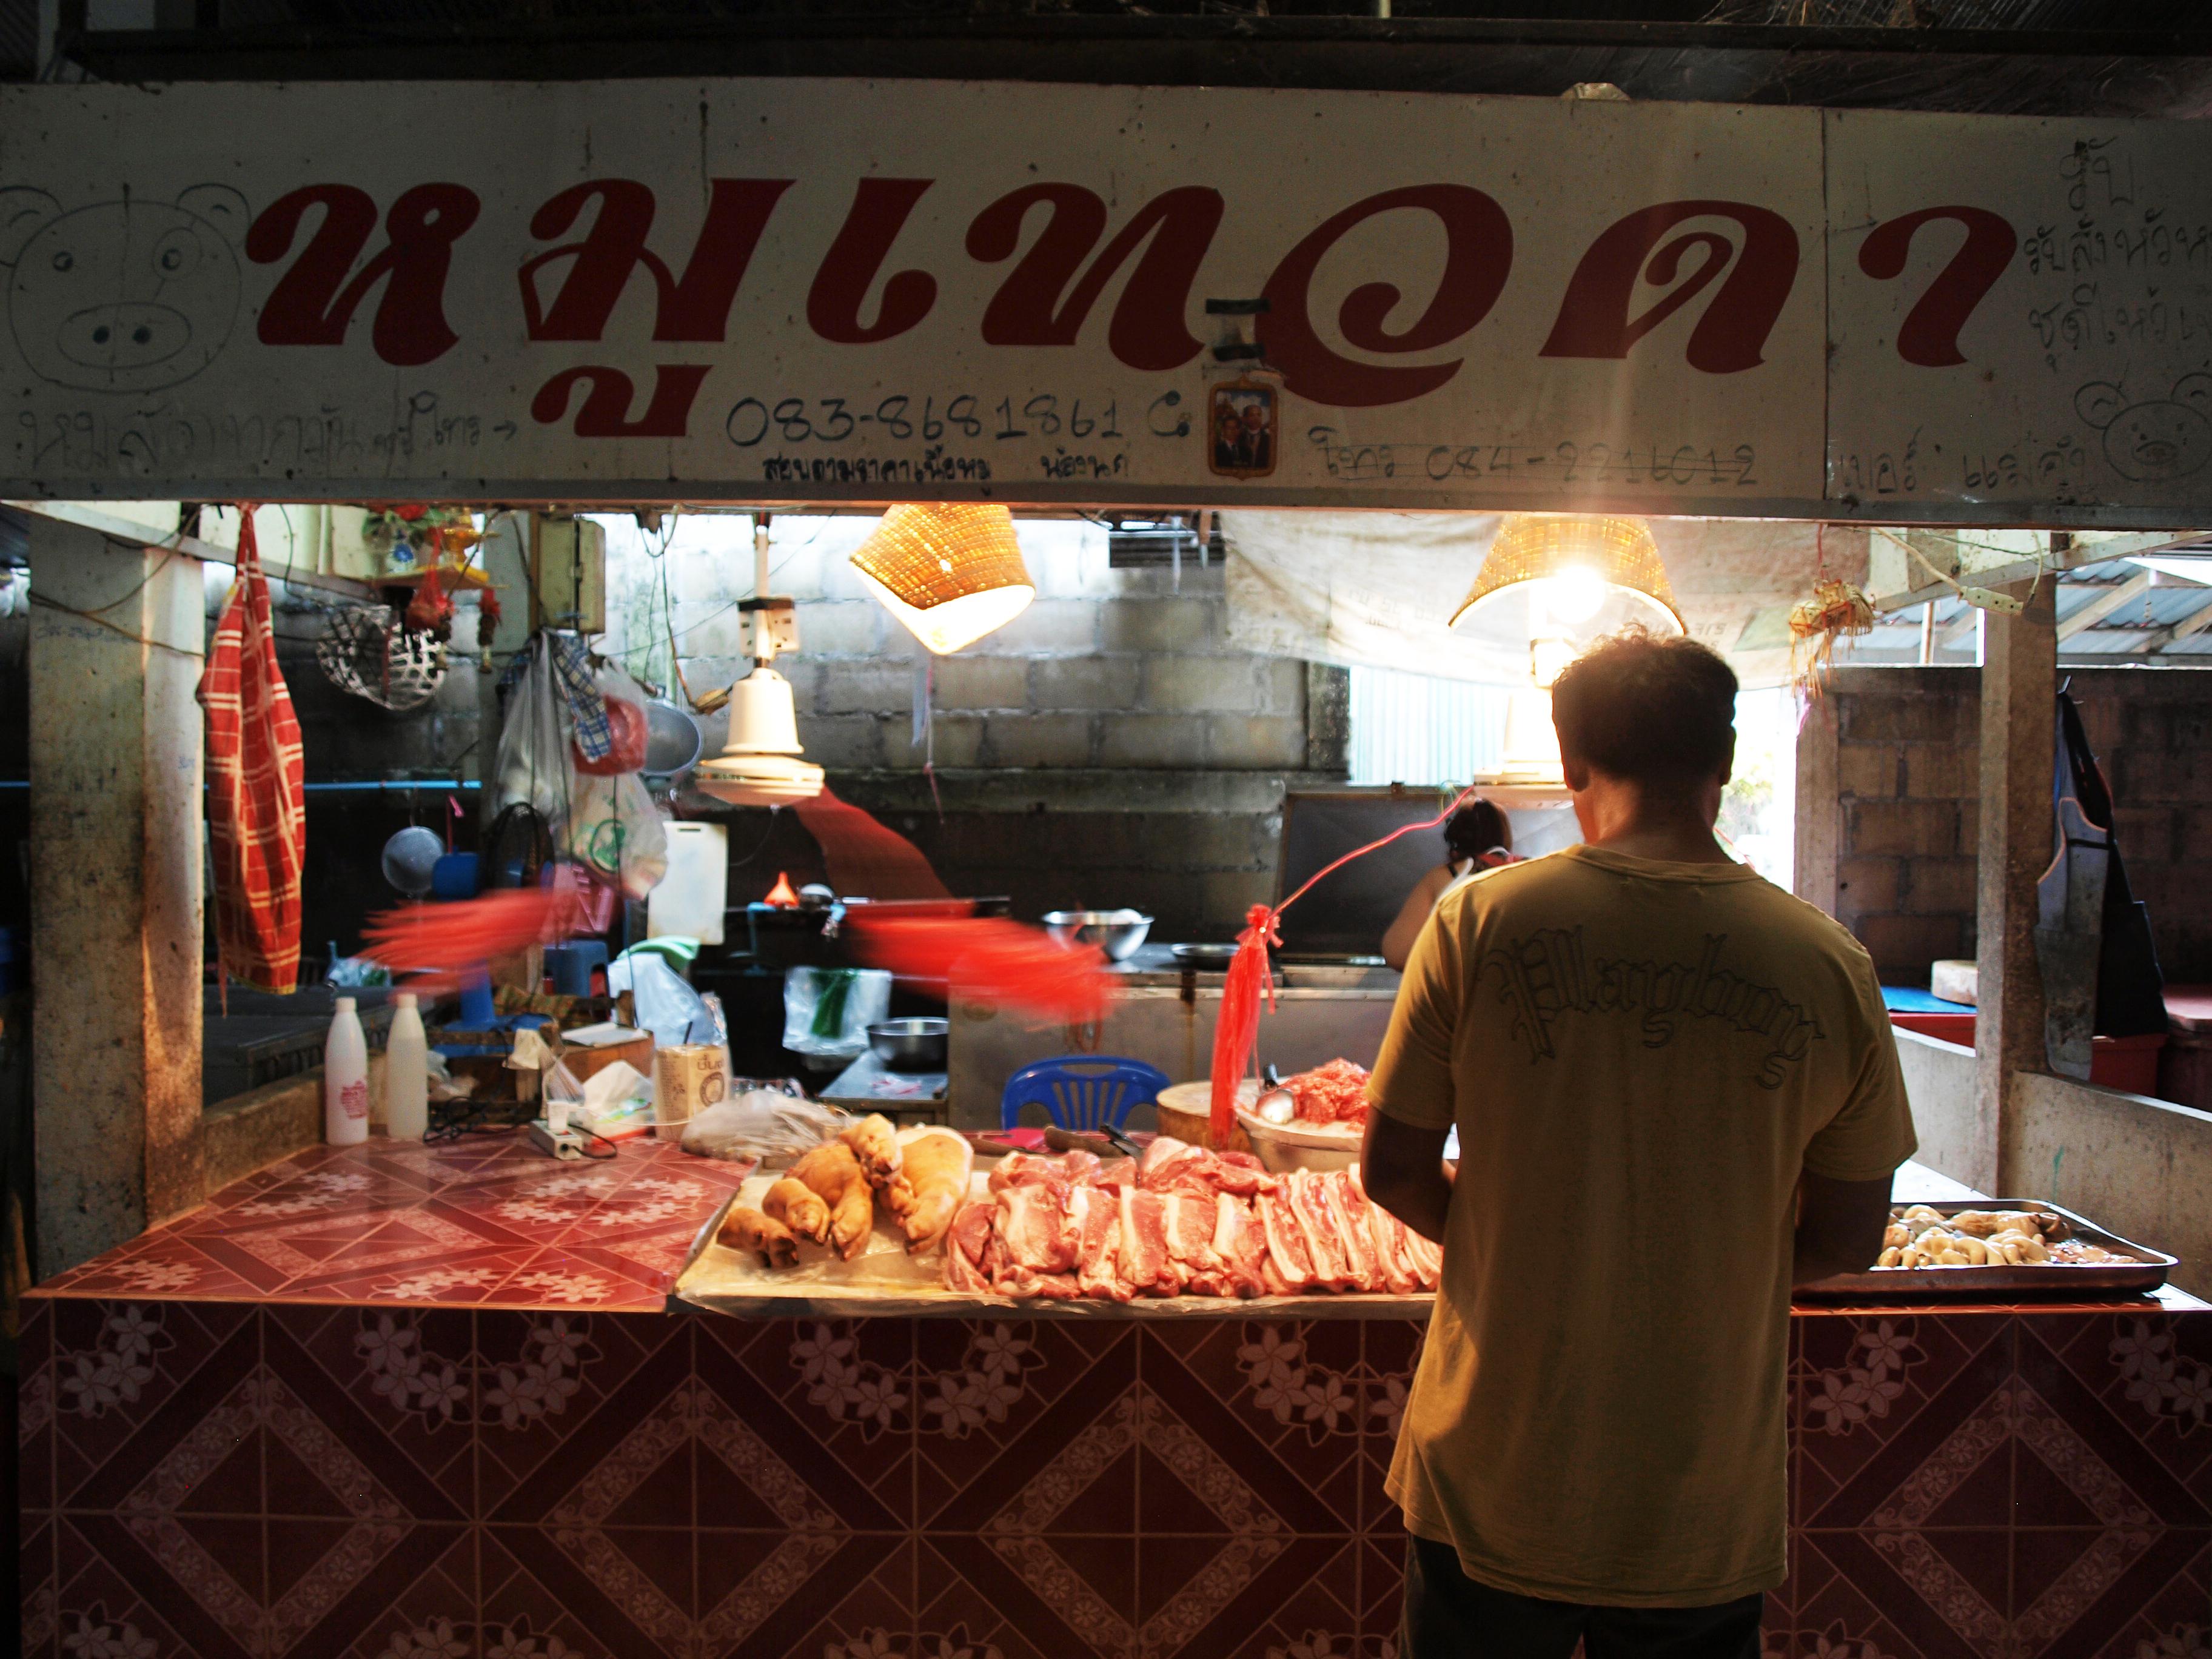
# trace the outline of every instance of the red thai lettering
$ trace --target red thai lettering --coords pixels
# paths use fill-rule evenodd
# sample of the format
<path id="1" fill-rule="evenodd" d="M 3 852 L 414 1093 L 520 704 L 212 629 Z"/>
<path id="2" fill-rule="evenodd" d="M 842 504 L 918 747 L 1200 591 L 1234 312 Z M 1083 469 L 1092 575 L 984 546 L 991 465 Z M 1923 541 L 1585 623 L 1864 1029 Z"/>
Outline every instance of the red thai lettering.
<path id="1" fill-rule="evenodd" d="M 1541 356 L 1624 359 L 1631 347 L 1727 272 L 1692 330 L 1685 356 L 1692 367 L 1711 374 L 1737 372 L 1762 363 L 1764 345 L 1794 284 L 1800 257 L 1796 234 L 1787 220 L 1767 208 L 1721 200 L 1686 200 L 1657 204 L 1628 215 L 1604 231 L 1587 251 L 1573 275 Z M 1732 219 L 1743 231 L 1741 252 L 1730 237 L 1713 229 L 1694 230 L 1662 242 L 1674 227 L 1697 217 Z M 1638 279 L 1656 286 L 1674 285 L 1638 315 L 1628 314 Z M 1693 250 L 1703 254 L 1699 263 L 1684 276 L 1682 261 Z"/>
<path id="2" fill-rule="evenodd" d="M 548 241 L 570 232 L 588 204 L 598 204 L 589 229 L 580 239 L 539 253 L 518 270 L 528 336 L 533 341 L 599 341 L 626 285 L 641 265 L 651 274 L 658 299 L 653 337 L 656 341 L 723 342 L 732 303 L 774 209 L 790 179 L 713 179 L 708 209 L 680 278 L 646 243 L 657 210 L 653 191 L 638 181 L 616 179 L 592 180 L 562 191 L 540 206 L 530 224 L 532 236 Z M 558 261 L 568 261 L 568 270 L 549 306 L 541 298 L 538 273 Z"/>
<path id="3" fill-rule="evenodd" d="M 1384 367 L 1344 357 L 1322 341 L 1310 317 L 1311 286 L 1321 260 L 1352 228 L 1378 215 L 1403 209 L 1431 212 L 1442 222 L 1448 240 L 1444 269 L 1425 309 L 1408 327 L 1393 333 L 1386 324 L 1403 296 L 1397 287 L 1382 281 L 1363 284 L 1344 297 L 1336 322 L 1345 341 L 1360 349 L 1385 356 L 1432 350 L 1461 337 L 1486 317 L 1503 288 L 1513 258 L 1511 226 L 1497 202 L 1479 190 L 1460 185 L 1436 184 L 1399 188 L 1369 197 L 1338 213 L 1305 237 L 1279 262 L 1263 290 L 1269 307 L 1257 320 L 1255 333 L 1272 362 L 1284 372 L 1286 390 L 1317 403 L 1345 407 L 1366 407 L 1411 399 L 1442 386 L 1457 374 L 1464 359 L 1419 366 Z"/>
<path id="4" fill-rule="evenodd" d="M 893 337 L 919 325 L 933 304 L 938 285 L 929 274 L 911 269 L 896 272 L 885 280 L 875 323 L 862 325 L 858 313 L 915 204 L 934 180 L 904 179 L 866 179 L 860 180 L 852 208 L 815 276 L 806 303 L 809 323 L 819 337 L 836 343 L 871 343 Z"/>
<path id="5" fill-rule="evenodd" d="M 1952 221 L 1965 228 L 1965 240 L 1912 307 L 1899 330 L 1895 346 L 1902 360 L 1923 367 L 1954 367 L 1967 362 L 1959 347 L 1959 336 L 1968 319 L 2008 267 L 2018 247 L 2018 235 L 2010 222 L 1995 212 L 1966 205 L 1931 207 L 1888 220 L 1875 227 L 1861 244 L 1857 260 L 1863 273 L 1882 281 L 1902 275 L 1912 239 L 1923 227 L 1936 221 Z"/>
<path id="6" fill-rule="evenodd" d="M 297 189 L 272 204 L 248 228 L 245 252 L 257 264 L 272 264 L 287 258 L 308 210 L 319 207 L 324 216 L 295 262 L 278 278 L 259 314 L 258 337 L 270 345 L 333 345 L 342 343 L 359 304 L 380 281 L 385 284 L 372 326 L 372 343 L 381 361 L 410 368 L 433 362 L 458 342 L 441 308 L 454 243 L 475 223 L 482 206 L 475 192 L 458 184 L 431 183 L 410 188 L 394 201 L 385 219 L 386 246 L 347 280 L 368 244 L 377 217 L 374 200 L 350 185 L 319 185 Z"/>
<path id="7" fill-rule="evenodd" d="M 1220 192 L 1200 185 L 1174 188 L 1141 209 L 1078 280 L 1078 270 L 1105 230 L 1109 210 L 1097 193 L 1071 183 L 1039 183 L 1010 193 L 982 210 L 968 230 L 966 251 L 980 262 L 998 263 L 1015 252 L 1030 209 L 1043 203 L 1051 210 L 1036 240 L 1005 280 L 986 308 L 981 331 L 987 343 L 1003 345 L 1073 345 L 1104 286 L 1140 246 L 1144 248 L 1115 308 L 1108 332 L 1109 349 L 1126 366 L 1148 372 L 1171 370 L 1188 362 L 1203 349 L 1184 324 L 1190 290 L 1224 210 Z"/>
<path id="8" fill-rule="evenodd" d="M 541 424 L 556 424 L 566 414 L 574 388 L 580 383 L 588 386 L 572 428 L 579 438 L 682 438 L 686 435 L 690 410 L 710 367 L 703 365 L 660 365 L 656 367 L 653 392 L 643 414 L 635 422 L 628 418 L 634 398 L 633 381 L 625 371 L 599 365 L 572 368 L 556 374 L 538 390 L 532 404 L 532 418 Z"/>

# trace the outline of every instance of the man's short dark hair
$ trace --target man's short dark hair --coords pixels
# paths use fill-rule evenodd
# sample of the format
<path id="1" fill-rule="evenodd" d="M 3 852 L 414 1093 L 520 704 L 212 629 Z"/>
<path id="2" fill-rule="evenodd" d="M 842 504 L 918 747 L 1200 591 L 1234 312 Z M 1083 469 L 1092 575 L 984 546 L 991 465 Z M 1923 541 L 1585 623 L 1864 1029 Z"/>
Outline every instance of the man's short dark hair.
<path id="1" fill-rule="evenodd" d="M 1665 789 L 1686 787 L 1713 776 L 1731 759 L 1737 678 L 1724 659 L 1711 649 L 1686 637 L 1655 638 L 1638 629 L 1603 639 L 1562 672 L 1553 690 L 1553 713 L 1564 757 L 1611 775 Z"/>

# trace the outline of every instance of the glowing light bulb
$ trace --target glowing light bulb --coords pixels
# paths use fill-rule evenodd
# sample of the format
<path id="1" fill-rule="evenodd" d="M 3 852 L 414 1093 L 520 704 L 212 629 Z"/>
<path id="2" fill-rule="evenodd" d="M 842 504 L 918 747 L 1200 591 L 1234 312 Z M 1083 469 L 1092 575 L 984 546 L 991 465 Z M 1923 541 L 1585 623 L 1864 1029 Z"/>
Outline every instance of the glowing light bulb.
<path id="1" fill-rule="evenodd" d="M 1556 575 L 1539 579 L 1533 583 L 1533 601 L 1549 618 L 1571 625 L 1589 622 L 1606 602 L 1608 585 L 1595 573 L 1583 568 L 1570 568 Z"/>

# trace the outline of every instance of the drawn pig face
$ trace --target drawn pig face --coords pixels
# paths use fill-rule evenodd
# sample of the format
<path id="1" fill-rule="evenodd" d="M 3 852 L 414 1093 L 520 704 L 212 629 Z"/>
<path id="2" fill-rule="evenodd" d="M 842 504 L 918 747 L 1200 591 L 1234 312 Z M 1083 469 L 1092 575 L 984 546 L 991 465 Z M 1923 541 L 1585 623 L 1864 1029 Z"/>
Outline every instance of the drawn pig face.
<path id="1" fill-rule="evenodd" d="M 2078 390 L 2075 399 L 2076 411 L 2087 424 L 2104 431 L 2103 448 L 2108 463 L 2124 477 L 2138 481 L 2165 481 L 2194 474 L 2212 460 L 2212 375 L 2195 374 L 2178 380 L 2170 397 L 2129 404 L 2119 387 L 2106 382 L 2092 382 Z"/>
<path id="2" fill-rule="evenodd" d="M 236 247 L 247 218 L 245 198 L 226 185 L 193 186 L 171 204 L 124 198 L 65 212 L 45 191 L 22 187 L 0 189 L 0 265 L 11 266 L 5 298 L 14 338 L 32 371 L 48 382 L 87 392 L 147 392 L 179 385 L 205 368 L 228 341 L 239 306 L 240 276 Z"/>

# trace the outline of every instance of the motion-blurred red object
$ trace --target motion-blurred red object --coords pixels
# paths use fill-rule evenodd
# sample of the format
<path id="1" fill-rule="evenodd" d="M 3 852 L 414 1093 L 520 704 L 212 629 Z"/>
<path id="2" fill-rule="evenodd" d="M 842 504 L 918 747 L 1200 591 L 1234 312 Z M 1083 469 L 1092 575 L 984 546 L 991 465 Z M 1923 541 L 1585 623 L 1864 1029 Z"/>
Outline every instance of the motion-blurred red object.
<path id="1" fill-rule="evenodd" d="M 1095 1022 L 1104 1015 L 1108 985 L 1103 952 L 1095 946 L 1063 947 L 1044 933 L 1001 918 L 975 918 L 956 903 L 940 915 L 869 916 L 861 909 L 848 910 L 842 924 L 860 961 L 902 977 L 960 988 L 960 994 L 1073 1023 Z"/>
<path id="2" fill-rule="evenodd" d="M 597 759 L 589 758 L 572 742 L 573 758 L 577 769 L 587 775 L 610 776 L 641 770 L 647 755 L 649 731 L 647 716 L 643 708 L 622 697 L 606 696 L 605 706 L 611 744 L 606 754 Z"/>
<path id="3" fill-rule="evenodd" d="M 879 901 L 949 898 L 951 894 L 921 852 L 908 840 L 860 809 L 842 800 L 825 787 L 817 797 L 793 804 L 801 823 L 822 848 L 829 884 L 840 894 L 864 896 Z"/>
<path id="4" fill-rule="evenodd" d="M 579 917 L 578 893 L 568 880 L 546 887 L 495 890 L 470 900 L 410 904 L 372 916 L 363 929 L 363 955 L 410 977 L 410 983 L 428 989 L 450 988 L 465 971 L 491 959 L 550 942 L 574 931 Z"/>

